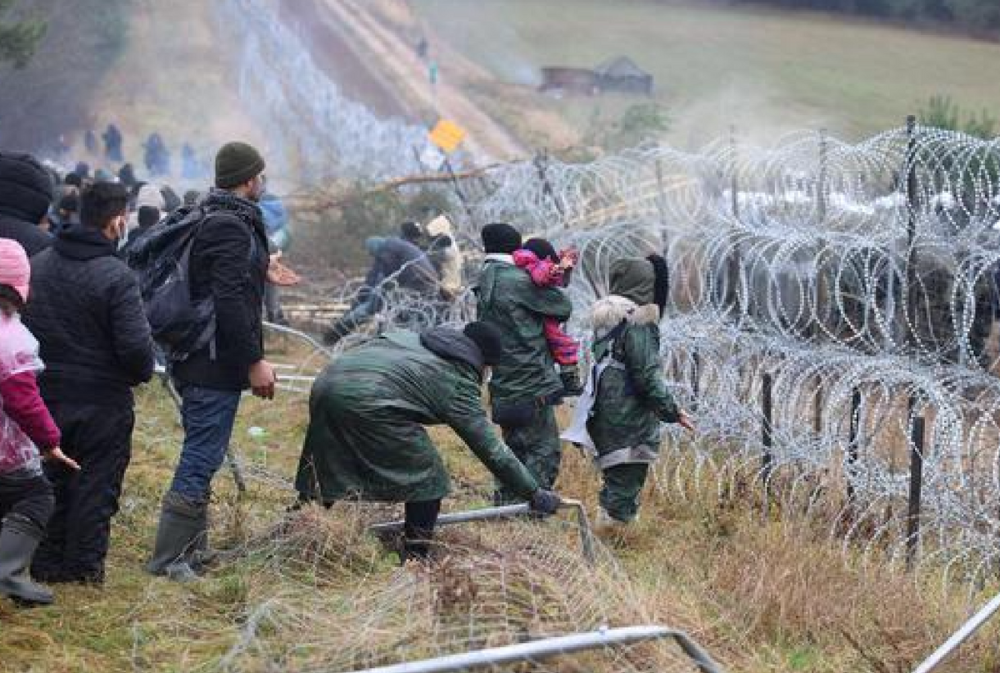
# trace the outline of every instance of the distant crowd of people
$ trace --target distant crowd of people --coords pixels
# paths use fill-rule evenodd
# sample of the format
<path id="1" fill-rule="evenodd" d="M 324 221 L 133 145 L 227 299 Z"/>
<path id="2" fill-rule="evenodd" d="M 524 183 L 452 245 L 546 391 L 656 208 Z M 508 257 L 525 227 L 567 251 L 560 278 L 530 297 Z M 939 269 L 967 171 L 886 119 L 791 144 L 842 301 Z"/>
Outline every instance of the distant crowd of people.
<path id="1" fill-rule="evenodd" d="M 278 260 L 288 213 L 266 193 L 266 160 L 253 146 L 235 141 L 217 150 L 212 188 L 180 199 L 165 187 L 136 181 L 124 165 L 116 177 L 90 174 L 86 165 L 60 176 L 28 155 L 0 152 L 0 593 L 27 604 L 51 603 L 53 595 L 42 583 L 103 583 L 112 523 L 131 456 L 135 387 L 150 380 L 159 357 L 180 394 L 184 437 L 174 475 L 164 495 L 147 571 L 179 580 L 195 580 L 215 559 L 208 542 L 211 482 L 224 461 L 243 391 L 271 400 L 277 377 L 265 354 L 263 327 L 266 311 L 280 320 L 280 307 L 267 290 L 298 282 Z M 577 260 L 573 250 L 559 252 L 545 239 L 524 240 L 514 227 L 499 222 L 482 228 L 484 261 L 475 281 L 477 320 L 459 328 L 430 325 L 391 330 L 337 356 L 316 380 L 296 481 L 297 505 L 355 499 L 406 503 L 403 560 L 428 556 L 442 499 L 451 490 L 447 470 L 424 425 L 449 424 L 496 478 L 497 503 L 526 501 L 539 515 L 553 514 L 562 504 L 554 489 L 560 466 L 561 442 L 554 409 L 567 397 L 579 396 L 576 420 L 564 437 L 591 450 L 604 476 L 600 521 L 622 525 L 635 519 L 648 466 L 657 456 L 662 422 L 692 425 L 668 394 L 659 362 L 659 325 L 666 299 L 666 266 L 660 257 L 618 259 L 611 267 L 611 293 L 592 308 L 594 370 L 584 380 L 579 371 L 580 344 L 562 327 L 574 309 L 564 291 Z M 427 224 L 403 223 L 399 236 L 367 241 L 372 266 L 352 310 L 329 329 L 326 341 L 338 341 L 378 310 L 386 287 L 450 302 L 461 290 L 462 258 L 444 218 Z M 489 381 L 489 414 L 481 403 L 481 385 Z"/>

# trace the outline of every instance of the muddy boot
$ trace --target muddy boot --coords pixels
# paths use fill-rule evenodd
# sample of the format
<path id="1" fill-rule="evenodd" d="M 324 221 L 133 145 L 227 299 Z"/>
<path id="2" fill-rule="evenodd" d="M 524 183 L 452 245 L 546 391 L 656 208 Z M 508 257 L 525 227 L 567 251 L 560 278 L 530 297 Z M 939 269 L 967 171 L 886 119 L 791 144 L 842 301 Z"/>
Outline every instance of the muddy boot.
<path id="1" fill-rule="evenodd" d="M 163 498 L 161 515 L 152 556 L 146 567 L 147 572 L 156 575 L 165 576 L 176 581 L 189 581 L 197 578 L 197 574 L 192 566 L 198 549 L 207 534 L 207 503 L 200 503 L 170 490 Z"/>
<path id="2" fill-rule="evenodd" d="M 53 601 L 53 594 L 49 589 L 32 581 L 28 572 L 32 558 L 44 535 L 44 530 L 28 518 L 17 514 L 12 514 L 4 519 L 0 533 L 0 594 L 26 605 L 50 605 Z"/>

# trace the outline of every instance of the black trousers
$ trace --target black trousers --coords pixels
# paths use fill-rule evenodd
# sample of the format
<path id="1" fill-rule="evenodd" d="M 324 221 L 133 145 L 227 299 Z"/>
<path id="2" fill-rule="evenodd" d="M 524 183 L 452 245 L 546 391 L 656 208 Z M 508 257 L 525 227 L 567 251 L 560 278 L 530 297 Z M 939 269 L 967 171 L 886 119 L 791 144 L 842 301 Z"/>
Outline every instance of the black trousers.
<path id="1" fill-rule="evenodd" d="M 81 471 L 75 472 L 61 465 L 47 465 L 47 476 L 54 486 L 56 507 L 48 526 L 46 537 L 35 556 L 32 571 L 41 580 L 51 582 L 103 582 L 105 559 L 109 548 L 111 518 L 117 513 L 122 485 L 131 454 L 131 437 L 134 424 L 133 409 L 78 403 L 57 402 L 47 405 L 62 433 L 62 450 L 81 465 Z"/>
<path id="2" fill-rule="evenodd" d="M 16 478 L 9 475 L 0 474 L 0 520 L 9 515 L 16 515 L 30 520 L 40 529 L 44 530 L 50 519 L 54 508 L 53 488 L 50 482 L 41 474 L 23 478 Z"/>

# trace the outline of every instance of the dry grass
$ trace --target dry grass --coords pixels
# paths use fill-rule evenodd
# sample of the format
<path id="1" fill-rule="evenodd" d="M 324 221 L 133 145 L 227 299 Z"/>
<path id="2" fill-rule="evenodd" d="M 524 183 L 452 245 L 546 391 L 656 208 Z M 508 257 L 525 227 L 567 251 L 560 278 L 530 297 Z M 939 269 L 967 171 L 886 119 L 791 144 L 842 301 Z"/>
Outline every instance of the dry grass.
<path id="1" fill-rule="evenodd" d="M 152 540 L 159 500 L 174 464 L 180 437 L 171 405 L 158 386 L 148 386 L 139 397 L 140 419 L 121 512 L 115 522 L 107 585 L 103 588 L 59 587 L 57 606 L 24 612 L 0 602 L 0 642 L 4 671 L 207 670 L 267 670 L 270 665 L 292 670 L 390 661 L 392 652 L 430 655 L 458 647 L 457 632 L 485 644 L 504 636 L 504 628 L 543 633 L 604 620 L 619 624 L 649 620 L 687 629 L 733 671 L 905 671 L 935 647 L 966 615 L 968 596 L 962 588 L 944 589 L 934 571 L 912 577 L 847 555 L 816 526 L 763 514 L 752 498 L 720 498 L 711 478 L 699 489 L 688 483 L 681 498 L 676 484 L 653 481 L 645 491 L 642 522 L 626 533 L 604 538 L 608 556 L 592 575 L 581 563 L 572 529 L 556 524 L 508 524 L 442 533 L 446 562 L 433 571 L 398 568 L 396 554 L 363 532 L 366 521 L 397 516 L 398 510 L 342 504 L 330 512 L 309 508 L 290 516 L 283 511 L 292 498 L 281 479 L 252 480 L 250 493 L 238 499 L 227 474 L 219 474 L 214 508 L 214 541 L 235 551 L 208 578 L 194 585 L 178 586 L 140 571 Z M 242 456 L 259 474 L 292 475 L 307 413 L 303 396 L 287 396 L 272 404 L 247 401 L 235 435 Z M 486 505 L 491 479 L 449 432 L 434 430 L 455 480 L 456 494 L 446 507 L 457 509 Z M 567 451 L 560 488 L 595 507 L 598 480 L 588 461 L 574 451 Z M 971 640 L 948 671 L 998 671 L 997 629 Z M 631 667 L 627 659 L 576 664 L 592 671 Z M 663 671 L 678 664 L 674 654 L 656 649 Z M 267 429 L 263 440 L 248 439 L 250 424 Z"/>

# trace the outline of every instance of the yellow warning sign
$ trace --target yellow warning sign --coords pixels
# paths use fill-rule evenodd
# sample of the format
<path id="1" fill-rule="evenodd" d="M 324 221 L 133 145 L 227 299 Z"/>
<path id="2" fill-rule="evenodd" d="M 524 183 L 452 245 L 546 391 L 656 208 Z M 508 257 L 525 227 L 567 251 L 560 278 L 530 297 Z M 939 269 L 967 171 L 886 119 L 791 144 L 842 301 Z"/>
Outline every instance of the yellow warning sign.
<path id="1" fill-rule="evenodd" d="M 430 140 L 439 148 L 446 153 L 451 153 L 455 151 L 467 135 L 465 130 L 450 120 L 443 119 L 438 122 L 430 133 Z"/>

